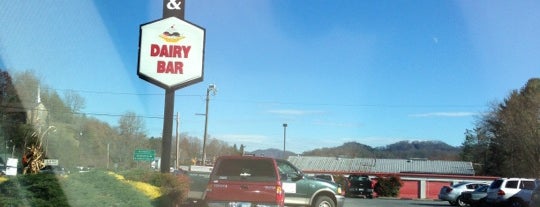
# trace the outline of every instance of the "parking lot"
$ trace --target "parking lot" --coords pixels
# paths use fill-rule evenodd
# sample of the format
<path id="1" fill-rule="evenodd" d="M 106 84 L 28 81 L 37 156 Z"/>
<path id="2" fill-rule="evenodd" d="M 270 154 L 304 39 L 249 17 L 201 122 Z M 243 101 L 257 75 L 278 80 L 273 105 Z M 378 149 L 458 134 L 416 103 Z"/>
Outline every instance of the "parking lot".
<path id="1" fill-rule="evenodd" d="M 439 206 L 451 206 L 446 202 L 442 201 L 424 200 L 406 200 L 386 198 L 367 199 L 359 198 L 346 198 L 344 207 L 403 207 L 401 206 L 410 207 L 416 207 Z"/>

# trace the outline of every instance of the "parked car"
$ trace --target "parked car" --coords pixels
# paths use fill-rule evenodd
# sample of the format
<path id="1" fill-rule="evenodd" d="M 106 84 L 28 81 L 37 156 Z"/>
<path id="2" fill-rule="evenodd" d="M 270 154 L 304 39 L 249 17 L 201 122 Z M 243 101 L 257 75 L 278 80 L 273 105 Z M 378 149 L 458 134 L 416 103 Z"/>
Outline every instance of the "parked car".
<path id="1" fill-rule="evenodd" d="M 509 205 L 513 207 L 528 206 L 531 200 L 532 193 L 538 184 L 535 179 L 519 178 L 500 178 L 493 181 L 487 191 L 486 202 L 489 206 L 504 205 Z"/>
<path id="2" fill-rule="evenodd" d="M 440 191 L 438 197 L 440 200 L 447 201 L 451 204 L 449 205 L 458 206 L 464 206 L 468 205 L 463 201 L 462 193 L 465 192 L 471 192 L 482 186 L 487 186 L 489 185 L 485 183 L 473 182 L 464 182 L 449 186 L 443 186 Z"/>
<path id="3" fill-rule="evenodd" d="M 41 170 L 40 168 L 40 173 L 45 173 L 61 175 L 66 175 L 67 173 L 64 167 L 60 166 L 45 165 Z"/>
<path id="4" fill-rule="evenodd" d="M 465 203 L 473 207 L 479 206 L 480 204 L 485 203 L 485 198 L 487 195 L 487 190 L 489 187 L 489 185 L 483 185 L 470 192 L 469 191 L 463 192 L 461 194 L 462 198 L 461 200 Z"/>
<path id="5" fill-rule="evenodd" d="M 335 182 L 333 175 L 329 174 L 317 174 L 313 176 L 316 178 L 321 179 L 333 182 Z"/>
<path id="6" fill-rule="evenodd" d="M 368 198 L 372 198 L 373 196 L 373 185 L 371 179 L 366 175 L 350 175 L 347 180 L 348 182 L 348 188 L 346 194 L 347 196 L 352 197 L 358 197 L 360 196 Z"/>
<path id="7" fill-rule="evenodd" d="M 311 206 L 342 207 L 344 203 L 344 197 L 340 188 L 337 184 L 312 177 L 306 176 L 298 169 L 288 161 L 266 157 L 246 156 L 223 156 L 218 158 L 210 175 L 210 179 L 205 194 L 205 202 L 209 207 L 226 206 L 233 206 L 237 207 L 250 206 L 264 206 L 273 207 L 294 206 Z"/>

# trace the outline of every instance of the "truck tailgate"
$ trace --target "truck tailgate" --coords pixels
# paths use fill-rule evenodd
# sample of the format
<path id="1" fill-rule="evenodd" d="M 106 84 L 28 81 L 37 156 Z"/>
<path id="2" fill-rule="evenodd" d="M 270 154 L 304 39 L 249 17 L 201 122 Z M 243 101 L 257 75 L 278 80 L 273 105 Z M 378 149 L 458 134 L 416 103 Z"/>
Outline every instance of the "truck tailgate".
<path id="1" fill-rule="evenodd" d="M 263 204 L 269 206 L 275 206 L 282 205 L 283 201 L 283 193 L 279 179 L 276 165 L 272 160 L 267 158 L 247 157 L 229 157 L 218 160 L 209 180 L 205 199 L 209 206 L 231 206 L 256 206 L 256 204 Z"/>
<path id="2" fill-rule="evenodd" d="M 276 203 L 276 194 L 277 190 L 281 188 L 276 182 L 252 182 L 240 181 L 218 180 L 214 180 L 208 186 L 210 190 L 207 193 L 206 198 L 215 201 L 236 201 L 240 202 L 263 203 Z"/>

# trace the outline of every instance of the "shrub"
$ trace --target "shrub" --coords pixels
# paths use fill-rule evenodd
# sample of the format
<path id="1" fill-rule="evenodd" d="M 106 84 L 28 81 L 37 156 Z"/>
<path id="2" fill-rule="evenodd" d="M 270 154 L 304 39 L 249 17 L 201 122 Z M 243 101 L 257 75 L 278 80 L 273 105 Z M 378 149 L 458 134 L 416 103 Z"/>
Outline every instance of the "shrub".
<path id="1" fill-rule="evenodd" d="M 69 206 L 68 201 L 55 175 L 51 174 L 27 174 L 25 175 L 19 175 L 0 184 L 0 206 L 54 206 Z"/>
<path id="2" fill-rule="evenodd" d="M 163 196 L 157 199 L 159 206 L 172 206 L 172 204 L 179 204 L 183 203 L 186 199 L 189 191 L 189 180 L 187 176 L 181 175 L 179 176 L 167 173 L 163 174 L 164 173 L 158 173 L 158 175 L 154 181 L 155 182 L 160 184 L 156 186 L 159 186 L 163 195 Z"/>
<path id="3" fill-rule="evenodd" d="M 397 197 L 399 194 L 400 189 L 403 185 L 403 183 L 399 176 L 392 175 L 394 176 L 386 177 L 378 177 L 377 180 L 378 180 L 376 184 L 375 183 L 374 191 L 379 195 L 377 196 L 390 197 Z"/>
<path id="4" fill-rule="evenodd" d="M 142 170 L 138 169 L 140 170 L 126 171 L 121 173 L 125 178 L 126 180 L 133 181 L 137 181 L 147 183 L 160 188 L 162 196 L 154 200 L 157 206 L 170 206 L 174 204 L 179 204 L 185 201 L 187 197 L 187 193 L 189 192 L 189 178 L 184 175 L 176 175 L 168 173 L 162 173 L 154 171 L 146 170 Z"/>

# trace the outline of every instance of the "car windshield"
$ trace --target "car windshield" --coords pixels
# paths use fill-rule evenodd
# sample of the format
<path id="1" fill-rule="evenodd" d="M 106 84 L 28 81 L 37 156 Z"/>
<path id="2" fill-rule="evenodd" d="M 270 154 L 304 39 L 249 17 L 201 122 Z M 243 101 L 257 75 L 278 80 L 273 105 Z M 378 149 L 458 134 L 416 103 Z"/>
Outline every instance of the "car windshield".
<path id="1" fill-rule="evenodd" d="M 174 206 L 204 199 L 204 193 L 213 188 L 206 177 L 194 183 L 204 189 L 190 189 L 195 181 L 188 172 L 211 173 L 217 160 L 225 156 L 244 156 L 265 157 L 288 162 L 287 181 L 273 186 L 299 195 L 308 188 L 300 185 L 304 175 L 329 174 L 335 183 L 325 182 L 328 186 L 342 186 L 336 193 L 346 197 L 393 197 L 440 201 L 441 188 L 461 182 L 488 183 L 500 178 L 537 178 L 540 171 L 540 1 L 467 0 L 338 0 L 150 0 L 144 1 L 122 0 L 0 0 L 0 206 Z M 227 178 L 282 177 L 279 173 L 253 163 L 234 162 L 218 174 Z M 340 198 L 289 199 L 283 194 L 284 206 L 311 206 Z M 510 183 L 515 190 L 536 188 L 533 183 Z M 370 187 L 369 192 L 346 192 L 359 183 Z M 490 188 L 506 187 L 496 180 Z M 229 205 L 251 205 L 238 201 Z"/>

